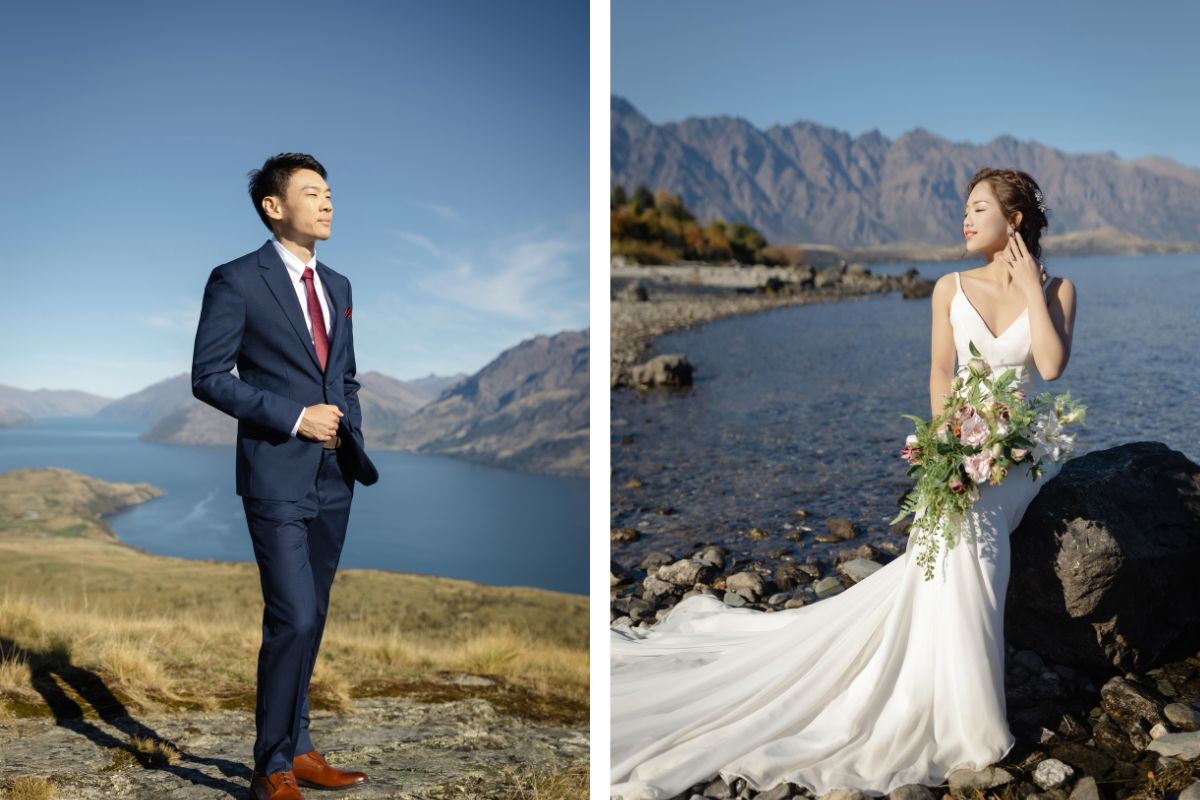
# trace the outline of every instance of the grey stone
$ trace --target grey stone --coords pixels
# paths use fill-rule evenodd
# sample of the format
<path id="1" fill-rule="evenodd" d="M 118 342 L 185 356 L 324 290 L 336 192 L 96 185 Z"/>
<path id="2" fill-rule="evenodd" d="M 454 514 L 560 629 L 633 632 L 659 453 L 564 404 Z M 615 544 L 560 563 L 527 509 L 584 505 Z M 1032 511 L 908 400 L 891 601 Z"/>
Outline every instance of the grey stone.
<path id="1" fill-rule="evenodd" d="M 795 796 L 793 785 L 787 782 L 783 782 L 756 795 L 754 800 L 789 800 Z"/>
<path id="2" fill-rule="evenodd" d="M 1069 797 L 1069 800 L 1101 800 L 1098 786 L 1094 777 L 1090 776 L 1084 776 L 1078 780 Z"/>
<path id="3" fill-rule="evenodd" d="M 928 786 L 921 784 L 907 784 L 897 788 L 887 795 L 890 800 L 933 800 L 934 796 L 933 793 Z"/>
<path id="4" fill-rule="evenodd" d="M 719 777 L 706 786 L 702 792 L 704 797 L 716 800 L 731 800 L 735 795 L 735 793 L 730 785 L 722 778 Z"/>
<path id="5" fill-rule="evenodd" d="M 1200 800 L 1200 781 L 1192 783 L 1178 794 L 1178 800 Z"/>
<path id="6" fill-rule="evenodd" d="M 657 577 L 670 583 L 689 587 L 697 583 L 705 583 L 711 580 L 716 570 L 711 563 L 699 559 L 689 558 L 660 566 L 657 571 Z"/>
<path id="7" fill-rule="evenodd" d="M 756 601 L 763 596 L 764 588 L 762 577 L 755 573 L 746 571 L 733 574 L 727 577 L 725 582 L 726 590 L 738 593 L 750 601 Z"/>
<path id="8" fill-rule="evenodd" d="M 668 387 L 684 387 L 692 384 L 694 367 L 683 354 L 665 354 L 656 357 L 642 364 L 629 368 L 629 378 L 636 388 Z"/>
<path id="9" fill-rule="evenodd" d="M 1200 537 L 1193 535 L 1200 527 L 1200 465 L 1159 442 L 1133 442 L 1068 459 L 1059 473 L 1038 492 L 1010 537 L 1012 560 L 1005 612 L 1005 636 L 1018 648 L 1032 649 L 1050 661 L 1069 663 L 1088 673 L 1143 671 L 1155 666 L 1171 651 L 1185 646 L 1191 650 L 1200 630 L 1200 581 L 1195 580 L 1195 565 L 1200 559 Z"/>
<path id="10" fill-rule="evenodd" d="M 1102 705 L 1106 713 L 1128 734 L 1133 745 L 1139 749 L 1145 749 L 1151 738 L 1148 732 L 1154 725 L 1163 722 L 1158 701 L 1148 690 L 1121 676 L 1113 676 L 1100 689 Z"/>
<path id="11" fill-rule="evenodd" d="M 729 606 L 738 607 L 742 607 L 748 605 L 748 602 L 744 596 L 735 592 L 726 591 L 723 596 L 723 602 Z"/>
<path id="12" fill-rule="evenodd" d="M 840 569 L 848 576 L 857 583 L 869 576 L 882 567 L 882 565 L 872 560 L 859 558 L 855 558 L 840 565 Z"/>
<path id="13" fill-rule="evenodd" d="M 1163 710 L 1163 715 L 1172 726 L 1184 731 L 1194 731 L 1200 729 L 1200 713 L 1192 706 L 1182 703 L 1175 702 L 1166 705 Z"/>
<path id="14" fill-rule="evenodd" d="M 816 582 L 813 587 L 819 600 L 837 594 L 845 590 L 840 580 L 833 576 L 829 576 Z"/>
<path id="15" fill-rule="evenodd" d="M 953 791 L 994 788 L 1012 782 L 1015 778 L 1001 767 L 990 766 L 981 770 L 959 769 L 951 773 L 948 778 L 949 788 Z"/>
<path id="16" fill-rule="evenodd" d="M 1052 758 L 1047 758 L 1039 763 L 1033 772 L 1032 779 L 1042 790 L 1050 790 L 1059 788 L 1065 785 L 1074 774 L 1074 770 L 1062 761 Z"/>
<path id="17" fill-rule="evenodd" d="M 677 587 L 673 584 L 652 575 L 646 577 L 642 583 L 642 596 L 648 600 L 655 600 L 663 596 L 670 595 L 677 591 Z"/>
<path id="18" fill-rule="evenodd" d="M 820 796 L 819 800 L 864 800 L 864 796 L 861 790 L 846 788 L 837 788 L 830 791 Z"/>
<path id="19" fill-rule="evenodd" d="M 1186 761 L 1195 760 L 1200 754 L 1200 732 L 1194 731 L 1192 732 L 1170 733 L 1152 741 L 1146 749 L 1153 751 L 1162 755 L 1176 757 Z"/>

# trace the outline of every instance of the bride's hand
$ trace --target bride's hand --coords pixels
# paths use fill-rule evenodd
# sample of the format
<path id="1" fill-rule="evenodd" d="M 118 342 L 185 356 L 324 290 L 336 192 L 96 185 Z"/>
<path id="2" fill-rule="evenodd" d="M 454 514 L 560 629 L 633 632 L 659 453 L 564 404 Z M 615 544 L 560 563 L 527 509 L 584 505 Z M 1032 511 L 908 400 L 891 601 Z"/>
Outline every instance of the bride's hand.
<path id="1" fill-rule="evenodd" d="M 1029 252 L 1019 232 L 1014 229 L 1010 233 L 1009 239 L 1003 257 L 1008 266 L 1011 279 L 1018 289 L 1028 296 L 1036 295 L 1040 297 L 1042 292 L 1042 285 L 1046 279 L 1045 269 Z"/>

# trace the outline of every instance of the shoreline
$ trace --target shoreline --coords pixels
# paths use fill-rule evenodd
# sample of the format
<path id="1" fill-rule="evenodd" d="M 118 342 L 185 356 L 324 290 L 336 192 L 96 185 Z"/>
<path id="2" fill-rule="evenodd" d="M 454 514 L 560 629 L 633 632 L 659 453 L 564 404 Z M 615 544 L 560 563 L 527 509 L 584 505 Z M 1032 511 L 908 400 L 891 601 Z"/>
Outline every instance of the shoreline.
<path id="1" fill-rule="evenodd" d="M 865 300 L 869 295 L 900 291 L 908 298 L 918 299 L 931 293 L 933 282 L 919 277 L 914 267 L 898 275 L 872 274 L 864 265 L 846 263 L 824 269 L 775 267 L 719 267 L 707 265 L 633 266 L 612 265 L 610 283 L 610 314 L 611 336 L 610 390 L 635 386 L 630 371 L 649 358 L 657 337 L 723 318 L 779 308 L 816 303 Z"/>

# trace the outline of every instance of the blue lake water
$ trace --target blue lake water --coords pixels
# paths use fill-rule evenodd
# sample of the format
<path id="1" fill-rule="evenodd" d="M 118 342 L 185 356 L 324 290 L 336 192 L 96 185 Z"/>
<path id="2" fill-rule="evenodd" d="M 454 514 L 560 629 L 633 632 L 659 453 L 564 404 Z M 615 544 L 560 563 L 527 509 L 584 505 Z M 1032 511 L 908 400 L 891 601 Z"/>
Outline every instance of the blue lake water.
<path id="1" fill-rule="evenodd" d="M 494 585 L 535 587 L 587 595 L 588 487 L 587 479 L 529 475 L 447 457 L 369 450 L 381 478 L 374 486 L 356 485 L 340 568 L 369 568 L 461 578 Z M 62 467 L 109 482 L 149 482 L 167 494 L 119 513 L 108 520 L 121 540 L 152 553 L 195 559 L 254 561 L 241 500 L 234 491 L 234 447 L 184 447 L 140 442 L 137 437 L 144 426 L 89 418 L 47 418 L 32 427 L 0 430 L 0 472 L 27 467 Z"/>
<path id="2" fill-rule="evenodd" d="M 652 354 L 683 352 L 696 367 L 693 387 L 682 392 L 641 394 L 625 389 L 612 394 L 612 526 L 636 528 L 644 534 L 638 542 L 614 547 L 614 558 L 625 566 L 636 564 L 648 549 L 666 549 L 685 556 L 699 542 L 719 542 L 746 557 L 781 548 L 800 554 L 839 546 L 788 542 L 785 535 L 799 523 L 824 532 L 826 518 L 838 515 L 861 525 L 859 542 L 898 536 L 887 529 L 901 495 L 913 484 L 897 454 L 913 424 L 900 414 L 929 417 L 930 300 L 905 300 L 893 293 L 854 301 L 787 307 L 715 321 L 656 339 Z M 1200 462 L 1200 418 L 1194 405 L 1200 386 L 1196 348 L 1197 310 L 1200 306 L 1200 254 L 1048 259 L 1048 273 L 1069 277 L 1078 289 L 1078 309 L 1070 362 L 1063 376 L 1044 387 L 1055 394 L 1067 391 L 1088 406 L 1086 428 L 1078 428 L 1075 456 L 1131 441 L 1158 440 Z M 871 265 L 874 272 L 899 272 L 914 266 L 929 280 L 973 264 Z M 753 526 L 765 529 L 771 538 L 757 543 L 740 534 Z M 810 513 L 805 520 L 794 515 L 800 508 Z M 641 488 L 625 488 L 636 479 Z"/>

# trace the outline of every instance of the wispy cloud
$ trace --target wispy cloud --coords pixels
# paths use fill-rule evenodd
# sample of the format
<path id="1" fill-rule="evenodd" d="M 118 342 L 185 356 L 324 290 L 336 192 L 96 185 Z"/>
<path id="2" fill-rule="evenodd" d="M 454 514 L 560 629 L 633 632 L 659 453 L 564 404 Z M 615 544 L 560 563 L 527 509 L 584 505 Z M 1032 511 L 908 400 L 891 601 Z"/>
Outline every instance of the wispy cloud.
<path id="1" fill-rule="evenodd" d="M 201 307 L 199 302 L 193 301 L 181 301 L 181 306 L 173 310 L 160 310 L 153 314 L 136 316 L 139 323 L 154 330 L 169 333 L 193 335 L 197 328 Z"/>
<path id="2" fill-rule="evenodd" d="M 443 269 L 426 271 L 416 279 L 416 285 L 430 295 L 446 302 L 473 310 L 551 326 L 568 326 L 576 323 L 587 304 L 579 298 L 587 296 L 586 243 L 563 236 L 534 233 L 492 244 L 485 264 L 470 256 L 442 257 Z M 582 265 L 576 264 L 573 255 L 584 252 Z"/>
<path id="3" fill-rule="evenodd" d="M 455 209 L 449 206 L 436 204 L 432 204 L 409 200 L 404 200 L 407 204 L 433 213 L 446 220 L 459 223 L 463 221 L 461 217 Z"/>
<path id="4" fill-rule="evenodd" d="M 393 231 L 394 235 L 403 240 L 419 246 L 438 258 L 442 256 L 441 251 L 434 242 L 427 237 L 414 232 L 402 230 Z"/>

